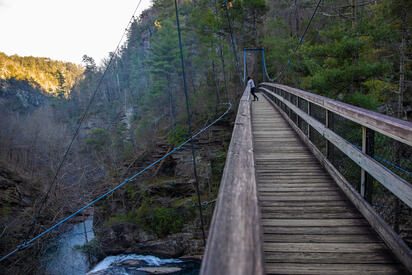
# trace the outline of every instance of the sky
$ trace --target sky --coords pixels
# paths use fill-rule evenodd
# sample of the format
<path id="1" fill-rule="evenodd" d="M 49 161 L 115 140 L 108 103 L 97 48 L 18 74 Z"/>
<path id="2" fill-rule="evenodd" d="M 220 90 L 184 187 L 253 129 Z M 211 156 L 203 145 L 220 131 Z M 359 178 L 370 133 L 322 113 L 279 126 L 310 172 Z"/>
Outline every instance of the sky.
<path id="1" fill-rule="evenodd" d="M 0 0 L 0 51 L 10 55 L 16 54 L 22 56 L 48 57 L 52 59 L 72 62 L 81 65 L 82 57 L 85 54 L 94 58 L 97 64 L 112 51 L 114 51 L 137 5 L 139 0 L 11 0 Z M 136 15 L 138 16 L 144 10 L 151 6 L 151 0 L 142 0 Z"/>

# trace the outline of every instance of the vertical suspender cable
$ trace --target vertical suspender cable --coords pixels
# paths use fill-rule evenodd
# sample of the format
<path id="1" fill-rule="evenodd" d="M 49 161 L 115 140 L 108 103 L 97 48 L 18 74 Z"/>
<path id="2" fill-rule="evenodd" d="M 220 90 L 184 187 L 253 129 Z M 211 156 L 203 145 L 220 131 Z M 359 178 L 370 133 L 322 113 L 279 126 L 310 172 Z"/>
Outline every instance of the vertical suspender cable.
<path id="1" fill-rule="evenodd" d="M 179 44 L 181 61 L 182 67 L 182 73 L 184 85 L 184 89 L 186 102 L 186 107 L 188 119 L 189 135 L 191 138 L 192 134 L 191 119 L 189 102 L 187 86 L 186 79 L 184 63 L 183 50 L 182 45 L 180 25 L 179 19 L 178 10 L 177 0 L 174 0 L 175 5 L 176 19 L 178 31 Z M 197 194 L 198 202 L 198 206 L 200 215 L 202 234 L 204 247 L 206 244 L 206 240 L 203 220 L 203 216 L 200 197 L 199 184 L 196 161 L 193 139 L 191 139 L 191 146 L 193 162 L 193 166 L 195 179 L 195 186 Z"/>
<path id="2" fill-rule="evenodd" d="M 304 31 L 299 39 L 299 42 L 292 54 L 292 58 L 291 59 L 295 57 L 299 49 L 303 42 L 303 40 L 314 18 L 322 0 L 319 0 L 316 6 L 314 11 L 311 16 L 311 17 Z M 287 64 L 283 65 L 283 66 L 280 72 L 276 78 L 272 80 L 273 79 L 270 79 L 268 75 L 267 75 L 270 81 L 278 81 L 278 79 L 282 76 L 286 69 L 286 68 L 290 66 L 291 62 L 292 61 L 288 60 Z"/>
<path id="3" fill-rule="evenodd" d="M 244 61 L 243 67 L 244 71 L 243 69 L 243 84 L 246 85 L 246 79 L 247 69 L 246 64 L 247 66 L 246 62 L 247 64 L 246 59 L 246 51 L 244 48 L 243 53 L 243 63 Z"/>
<path id="4" fill-rule="evenodd" d="M 235 43 L 234 41 L 232 28 L 231 24 L 228 10 L 227 6 L 227 2 L 228 1 L 224 0 L 224 7 L 228 23 L 229 30 L 231 39 L 232 49 L 234 56 L 236 64 L 236 68 L 240 79 L 241 84 L 243 85 L 245 83 L 243 83 L 245 79 L 243 79 L 239 68 L 239 62 L 236 49 Z"/>

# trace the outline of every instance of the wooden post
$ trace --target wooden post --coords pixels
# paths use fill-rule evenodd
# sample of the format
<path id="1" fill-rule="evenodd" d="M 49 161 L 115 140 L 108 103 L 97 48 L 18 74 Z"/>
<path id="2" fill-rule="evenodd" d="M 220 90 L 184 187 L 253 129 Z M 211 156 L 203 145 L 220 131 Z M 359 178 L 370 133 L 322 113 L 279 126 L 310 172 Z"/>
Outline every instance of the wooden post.
<path id="1" fill-rule="evenodd" d="M 374 131 L 370 129 L 366 129 L 366 154 L 367 154 L 373 158 L 375 152 L 374 147 Z M 372 203 L 372 199 L 373 189 L 374 180 L 372 176 L 368 174 L 366 174 L 366 183 L 365 196 L 366 200 L 370 203 Z"/>
<path id="2" fill-rule="evenodd" d="M 288 98 L 286 98 L 286 95 L 285 98 L 286 99 L 290 102 L 291 102 L 291 95 L 292 94 L 288 93 L 286 94 Z M 291 108 L 287 107 L 288 109 L 288 117 L 291 118 Z"/>
<path id="3" fill-rule="evenodd" d="M 373 184 L 373 178 L 363 169 L 361 169 L 361 177 L 360 194 L 370 203 L 372 202 Z M 372 157 L 373 159 L 374 153 L 374 131 L 364 126 L 362 126 L 362 152 Z"/>
<path id="4" fill-rule="evenodd" d="M 361 168 L 361 175 L 360 192 L 361 196 L 365 198 L 365 194 L 366 176 L 366 172 L 365 170 Z M 366 154 L 366 143 L 367 145 L 366 134 L 367 128 L 364 126 L 362 126 L 362 152 Z"/>
<path id="5" fill-rule="evenodd" d="M 300 118 L 296 113 L 296 122 L 297 126 L 301 129 L 300 124 Z M 295 105 L 299 108 L 300 108 L 299 99 L 300 98 L 296 96 L 296 103 Z"/>
<path id="6" fill-rule="evenodd" d="M 310 141 L 311 139 L 311 134 L 310 127 L 311 127 L 309 123 L 307 123 L 307 135 L 309 139 Z M 307 111 L 308 109 L 308 115 L 311 116 L 311 106 L 310 101 L 307 101 L 308 106 Z"/>
<path id="7" fill-rule="evenodd" d="M 402 204 L 401 204 L 399 199 L 397 198 L 396 197 L 393 213 L 394 211 L 394 225 L 393 227 L 395 232 L 398 234 L 400 233 L 400 227 L 399 229 L 400 221 L 400 216 L 402 212 Z M 401 150 L 399 142 L 394 141 L 393 145 L 395 150 L 395 164 L 399 166 L 400 166 L 401 154 Z"/>
<path id="8" fill-rule="evenodd" d="M 334 129 L 333 118 L 333 112 L 331 112 L 326 109 L 325 126 L 330 129 L 332 130 Z M 333 145 L 328 139 L 326 142 L 326 154 L 328 161 L 329 159 L 332 164 L 333 162 L 333 156 L 334 154 Z"/>

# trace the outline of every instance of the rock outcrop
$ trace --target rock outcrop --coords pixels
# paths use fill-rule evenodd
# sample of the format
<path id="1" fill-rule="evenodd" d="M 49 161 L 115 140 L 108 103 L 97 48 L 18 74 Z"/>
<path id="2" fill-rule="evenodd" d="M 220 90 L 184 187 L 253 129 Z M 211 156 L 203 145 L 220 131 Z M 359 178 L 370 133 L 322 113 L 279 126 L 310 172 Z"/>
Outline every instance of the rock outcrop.
<path id="1" fill-rule="evenodd" d="M 12 250 L 26 238 L 29 228 L 29 224 L 34 200 L 38 197 L 40 193 L 37 187 L 23 177 L 17 172 L 12 170 L 4 163 L 0 162 L 0 246 L 0 250 L 3 254 Z M 33 250 L 25 250 L 22 254 L 26 253 L 27 261 L 21 261 L 8 269 L 8 259 L 0 264 L 0 274 L 17 274 L 20 267 L 25 264 L 30 263 L 30 257 L 27 257 L 29 253 L 33 253 Z"/>
<path id="2" fill-rule="evenodd" d="M 45 105 L 49 100 L 47 96 L 38 88 L 32 86 L 29 82 L 22 80 L 9 79 L 5 80 L 0 78 L 0 107 L 6 109 L 10 111 L 16 111 L 22 113 L 33 110 L 35 108 Z"/>
<path id="3" fill-rule="evenodd" d="M 196 194 L 194 186 L 193 163 L 191 147 L 187 146 L 166 159 L 146 174 L 146 182 L 142 176 L 137 184 L 131 185 L 128 190 L 95 208 L 94 222 L 100 248 L 105 255 L 129 254 L 148 254 L 162 257 L 173 258 L 185 255 L 203 255 L 203 242 L 200 227 L 200 221 L 195 207 L 196 199 Z M 211 185 L 215 185 L 214 190 L 216 190 L 224 164 L 226 148 L 231 136 L 231 124 L 230 119 L 218 125 L 212 126 L 210 130 L 195 140 L 196 158 L 201 191 L 214 199 L 217 194 L 213 195 Z M 168 222 L 174 223 L 174 220 L 150 220 L 154 208 L 173 212 L 181 229 L 165 234 L 159 234 L 159 230 L 153 229 L 157 222 L 161 223 Z M 134 164 L 133 170 L 137 171 L 164 155 L 170 148 L 167 142 L 157 141 L 155 150 Z M 212 211 L 207 211 L 206 216 L 207 223 L 211 220 Z"/>

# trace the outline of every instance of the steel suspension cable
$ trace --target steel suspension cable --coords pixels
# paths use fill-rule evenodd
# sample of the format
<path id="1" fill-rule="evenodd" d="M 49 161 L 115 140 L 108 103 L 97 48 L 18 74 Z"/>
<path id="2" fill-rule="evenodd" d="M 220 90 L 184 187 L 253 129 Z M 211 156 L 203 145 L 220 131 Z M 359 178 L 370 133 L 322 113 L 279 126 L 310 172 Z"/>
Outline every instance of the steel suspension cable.
<path id="1" fill-rule="evenodd" d="M 229 13 L 227 5 L 227 0 L 224 0 L 224 7 L 229 29 L 231 40 L 232 49 L 235 60 L 236 68 L 241 84 L 242 87 L 243 85 L 244 80 L 240 71 L 239 64 L 238 56 L 237 54 L 236 47 L 233 35 L 233 32 L 230 19 Z"/>
<path id="2" fill-rule="evenodd" d="M 43 236 L 53 230 L 57 227 L 69 220 L 83 211 L 96 203 L 109 195 L 126 184 L 136 180 L 137 177 L 157 164 L 170 155 L 179 150 L 188 143 L 198 136 L 204 132 L 219 121 L 226 115 L 228 114 L 231 109 L 232 105 L 231 103 L 221 103 L 228 106 L 225 112 L 216 119 L 211 123 L 199 131 L 181 144 L 177 147 L 170 151 L 154 162 L 150 164 L 140 171 L 131 177 L 125 180 L 120 184 L 108 191 L 104 194 L 94 200 L 78 210 L 47 229 L 33 238 L 28 241 L 24 241 L 19 245 L 15 249 L 4 256 L 0 258 L 0 263 L 6 259 L 17 252 L 27 248 Z M 200 202 L 199 206 L 203 206 Z"/>
<path id="3" fill-rule="evenodd" d="M 74 142 L 78 135 L 80 130 L 81 126 L 86 118 L 90 108 L 93 103 L 95 98 L 111 64 L 112 64 L 114 58 L 119 49 L 124 38 L 129 28 L 133 22 L 136 13 L 141 4 L 142 0 L 139 1 L 129 21 L 127 26 L 124 31 L 117 45 L 115 50 L 111 56 L 107 65 L 102 75 L 99 80 L 97 85 L 92 95 L 80 120 L 73 136 L 64 154 L 62 159 L 59 164 L 55 174 L 51 183 L 45 195 L 40 203 L 40 207 L 37 211 L 31 224 L 35 221 L 40 214 L 48 198 L 53 186 L 55 185 L 57 178 L 70 151 Z"/>
<path id="4" fill-rule="evenodd" d="M 309 21 L 304 31 L 299 39 L 298 45 L 296 47 L 292 54 L 292 58 L 291 59 L 295 57 L 297 52 L 303 43 L 303 40 L 313 20 L 322 1 L 323 0 L 319 0 L 315 8 L 314 12 L 313 12 Z M 281 70 L 277 77 L 276 77 L 272 79 L 269 76 L 267 72 L 266 65 L 266 63 L 264 63 L 264 67 L 265 69 L 266 75 L 271 82 L 277 81 L 283 74 L 287 67 L 290 66 L 291 62 L 289 59 L 287 63 L 283 65 Z"/>
<path id="5" fill-rule="evenodd" d="M 177 0 L 174 0 L 175 8 L 176 18 L 178 33 L 179 44 L 182 72 L 183 79 L 184 89 L 186 104 L 186 108 L 188 120 L 189 136 L 193 136 L 192 135 L 191 114 L 190 113 L 189 99 L 186 79 L 184 61 L 183 51 L 180 26 L 178 9 Z M 194 146 L 193 139 L 190 139 L 193 163 L 193 167 L 195 179 L 195 185 L 197 196 L 198 201 L 198 205 L 200 216 L 201 225 L 203 241 L 203 245 L 206 246 L 206 239 L 204 227 L 203 216 L 201 204 L 199 185 L 199 181 L 197 171 L 197 166 Z"/>

